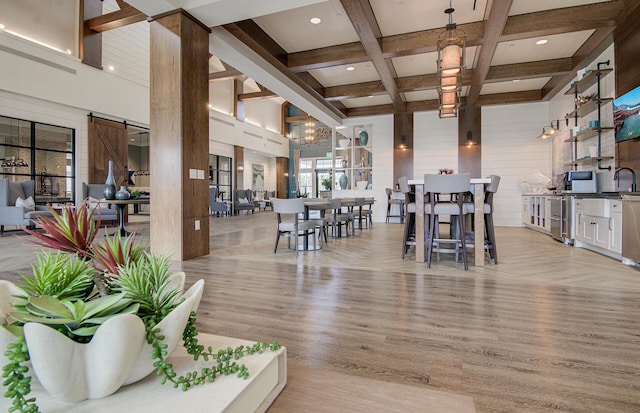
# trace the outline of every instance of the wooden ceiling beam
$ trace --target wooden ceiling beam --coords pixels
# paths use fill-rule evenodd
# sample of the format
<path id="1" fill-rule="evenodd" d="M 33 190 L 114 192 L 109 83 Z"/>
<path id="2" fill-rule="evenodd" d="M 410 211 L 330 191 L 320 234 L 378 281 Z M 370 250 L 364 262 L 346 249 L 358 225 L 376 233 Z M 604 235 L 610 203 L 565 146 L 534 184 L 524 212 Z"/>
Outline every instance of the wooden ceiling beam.
<path id="1" fill-rule="evenodd" d="M 239 94 L 238 96 L 238 100 L 241 101 L 247 101 L 268 98 L 279 97 L 275 93 L 266 89 L 265 90 L 257 92 Z"/>
<path id="2" fill-rule="evenodd" d="M 346 111 L 346 115 L 349 117 L 372 116 L 378 115 L 395 113 L 397 108 L 392 104 L 387 104 L 385 105 L 379 105 L 369 106 L 354 108 L 348 108 Z"/>
<path id="3" fill-rule="evenodd" d="M 473 75 L 470 87 L 466 97 L 466 102 L 467 108 L 472 108 L 477 100 L 490 68 L 491 62 L 501 35 L 509 17 L 508 13 L 511 7 L 513 0 L 494 0 L 491 5 L 488 20 L 486 21 L 482 44 Z M 466 113 L 473 113 L 473 110 L 467 110 Z"/>
<path id="4" fill-rule="evenodd" d="M 508 17 L 505 29 L 500 37 L 500 41 L 506 41 L 571 32 L 615 25 L 624 7 L 624 0 L 616 0 L 608 2 L 556 9 Z M 369 61 L 369 57 L 360 43 L 350 43 L 288 54 L 288 66 L 292 71 L 297 72 Z M 380 39 L 383 57 L 387 58 L 432 52 L 436 52 L 436 39 L 446 30 L 442 28 L 433 29 L 384 37 Z M 479 46 L 483 44 L 484 22 L 459 24 L 458 28 L 466 33 L 466 47 Z"/>
<path id="5" fill-rule="evenodd" d="M 126 3 L 122 2 L 120 4 L 121 9 L 116 11 L 92 18 L 85 22 L 85 27 L 95 32 L 103 32 L 115 29 L 143 21 L 147 19 L 148 16 Z"/>
<path id="6" fill-rule="evenodd" d="M 480 106 L 491 105 L 508 104 L 519 103 L 536 102 L 542 100 L 542 90 L 530 90 L 528 91 L 512 92 L 504 93 L 480 95 L 476 102 L 476 104 Z"/>
<path id="7" fill-rule="evenodd" d="M 365 50 L 369 56 L 385 88 L 390 96 L 393 103 L 398 111 L 404 111 L 406 105 L 399 93 L 395 81 L 397 75 L 393 66 L 390 60 L 386 60 L 383 56 L 379 40 L 382 36 L 370 4 L 368 0 L 341 0 L 342 5 L 350 19 L 353 26 Z"/>
<path id="8" fill-rule="evenodd" d="M 487 82 L 505 81 L 517 79 L 527 79 L 545 77 L 551 77 L 559 75 L 564 75 L 570 72 L 575 73 L 572 58 L 560 58 L 547 60 L 495 66 L 490 67 L 486 77 Z"/>
<path id="9" fill-rule="evenodd" d="M 316 99 L 320 103 L 339 117 L 344 118 L 345 114 L 339 110 L 333 105 L 325 100 L 322 95 L 301 79 L 301 77 L 291 71 L 286 65 L 286 52 L 266 33 L 254 22 L 250 20 L 237 22 L 223 25 L 222 27 L 250 48 L 272 66 Z"/>
<path id="10" fill-rule="evenodd" d="M 209 73 L 209 81 L 224 80 L 233 79 L 246 80 L 248 77 L 242 73 L 235 69 L 231 69 L 229 70 L 221 71 L 217 72 Z"/>
<path id="11" fill-rule="evenodd" d="M 624 0 L 616 0 L 603 3 L 596 3 L 579 6 L 562 8 L 513 16 L 509 17 L 501 37 L 501 41 L 509 41 L 541 36 L 545 36 L 593 29 L 599 27 L 614 27 L 624 12 Z"/>
<path id="12" fill-rule="evenodd" d="M 325 88 L 324 98 L 331 101 L 353 98 L 364 97 L 373 95 L 386 94 L 387 92 L 381 81 L 373 81 L 369 82 L 365 82 L 361 83 L 330 87 Z"/>

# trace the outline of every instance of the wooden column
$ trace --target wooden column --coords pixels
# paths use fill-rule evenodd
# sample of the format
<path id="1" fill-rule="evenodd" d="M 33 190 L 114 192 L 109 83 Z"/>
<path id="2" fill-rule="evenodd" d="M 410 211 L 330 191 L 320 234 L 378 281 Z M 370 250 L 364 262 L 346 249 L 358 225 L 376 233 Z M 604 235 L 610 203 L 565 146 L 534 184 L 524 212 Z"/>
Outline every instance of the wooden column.
<path id="1" fill-rule="evenodd" d="M 481 177 L 481 109 L 478 105 L 471 108 L 463 108 L 459 109 L 458 126 L 459 143 L 458 164 L 458 171 L 455 173 L 470 173 L 472 178 L 477 178 Z"/>
<path id="2" fill-rule="evenodd" d="M 392 189 L 395 189 L 395 185 L 400 177 L 406 176 L 410 179 L 413 178 L 413 112 L 400 112 L 394 114 L 394 143 L 393 176 L 393 185 Z"/>
<path id="3" fill-rule="evenodd" d="M 276 197 L 279 198 L 284 199 L 288 198 L 288 182 L 289 177 L 288 170 L 288 158 L 284 157 L 276 157 Z"/>
<path id="4" fill-rule="evenodd" d="M 150 187 L 151 197 L 150 246 L 153 253 L 171 256 L 171 260 L 184 260 L 209 254 L 208 182 L 207 177 L 209 144 L 208 129 L 208 29 L 184 11 L 178 10 L 153 18 L 150 25 L 150 92 L 151 98 L 150 123 L 151 127 L 150 138 Z"/>
<path id="5" fill-rule="evenodd" d="M 102 70 L 102 33 L 91 30 L 87 26 L 86 21 L 92 18 L 102 15 L 102 0 L 80 0 L 80 10 L 79 14 L 80 22 L 79 57 L 83 63 Z"/>

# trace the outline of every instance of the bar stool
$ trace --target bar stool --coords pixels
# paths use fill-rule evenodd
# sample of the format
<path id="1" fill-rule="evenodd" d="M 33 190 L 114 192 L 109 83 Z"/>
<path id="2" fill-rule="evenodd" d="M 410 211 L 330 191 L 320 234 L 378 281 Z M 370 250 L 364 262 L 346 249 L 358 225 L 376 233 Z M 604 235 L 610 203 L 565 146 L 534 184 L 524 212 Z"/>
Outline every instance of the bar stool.
<path id="1" fill-rule="evenodd" d="M 398 182 L 400 190 L 405 196 L 405 203 L 404 201 L 405 210 L 404 231 L 402 245 L 402 260 L 408 251 L 409 246 L 415 246 L 415 214 L 416 210 L 415 199 L 415 193 L 412 192 L 408 183 L 407 177 L 400 177 Z"/>
<path id="2" fill-rule="evenodd" d="M 428 228 L 424 229 L 427 236 L 427 267 L 430 268 L 432 252 L 450 252 L 461 253 L 465 270 L 468 269 L 466 251 L 464 215 L 471 212 L 464 202 L 464 195 L 469 191 L 470 183 L 470 174 L 460 174 L 442 175 L 436 174 L 424 174 L 424 185 L 425 199 L 428 199 L 428 204 L 425 200 L 425 214 L 429 219 Z M 436 238 L 436 225 L 439 215 L 451 215 L 452 221 L 456 221 L 457 232 L 452 228 L 450 238 Z M 452 194 L 451 202 L 438 202 L 437 199 L 439 194 Z M 454 243 L 453 249 L 444 249 L 440 244 Z M 425 227 L 427 221 L 425 218 Z"/>
<path id="3" fill-rule="evenodd" d="M 501 177 L 496 175 L 490 175 L 491 182 L 485 187 L 485 200 L 483 208 L 485 227 L 485 243 L 484 247 L 489 253 L 491 258 L 495 264 L 498 264 L 497 251 L 493 219 L 493 198 L 495 193 L 497 192 Z M 466 202 L 467 208 L 469 208 L 472 214 L 474 210 L 474 202 Z"/>
<path id="4" fill-rule="evenodd" d="M 384 188 L 387 195 L 387 201 L 388 201 L 386 217 L 386 223 L 389 223 L 391 217 L 400 217 L 400 223 L 404 223 L 404 199 L 397 198 L 393 198 L 393 190 L 390 188 Z M 398 215 L 391 214 L 392 206 L 398 205 Z"/>

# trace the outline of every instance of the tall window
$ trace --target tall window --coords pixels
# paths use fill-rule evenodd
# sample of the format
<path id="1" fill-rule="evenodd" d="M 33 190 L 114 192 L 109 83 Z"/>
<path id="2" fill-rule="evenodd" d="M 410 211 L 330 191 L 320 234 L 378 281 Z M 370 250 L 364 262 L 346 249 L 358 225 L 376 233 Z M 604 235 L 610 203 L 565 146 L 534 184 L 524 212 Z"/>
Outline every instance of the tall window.
<path id="1" fill-rule="evenodd" d="M 73 201 L 74 197 L 75 177 L 75 130 L 57 126 L 0 116 L 0 178 L 6 178 L 16 183 L 34 179 L 35 185 L 35 203 L 40 203 Z"/>
<path id="2" fill-rule="evenodd" d="M 230 200 L 232 195 L 231 188 L 231 158 L 228 157 L 210 154 L 209 157 L 209 182 L 210 186 L 217 187 L 222 198 L 222 200 Z"/>

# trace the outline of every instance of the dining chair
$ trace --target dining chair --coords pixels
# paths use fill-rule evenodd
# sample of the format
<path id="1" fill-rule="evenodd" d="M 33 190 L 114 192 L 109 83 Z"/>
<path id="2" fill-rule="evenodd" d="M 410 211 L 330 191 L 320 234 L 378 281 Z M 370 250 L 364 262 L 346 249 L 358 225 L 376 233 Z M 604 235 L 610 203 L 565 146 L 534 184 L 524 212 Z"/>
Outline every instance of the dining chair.
<path id="1" fill-rule="evenodd" d="M 400 223 L 404 223 L 404 198 L 394 198 L 394 191 L 390 188 L 384 188 L 387 196 L 387 204 L 386 223 L 389 223 L 391 217 L 400 217 Z M 392 210 L 394 206 L 398 206 L 398 214 L 392 214 Z"/>
<path id="2" fill-rule="evenodd" d="M 405 199 L 404 205 L 405 209 L 404 216 L 405 214 L 404 229 L 402 247 L 402 258 L 403 260 L 410 246 L 415 246 L 415 215 L 416 211 L 415 194 L 411 189 L 408 183 L 408 179 L 406 176 L 398 179 L 400 190 L 404 195 Z"/>
<path id="3" fill-rule="evenodd" d="M 349 227 L 351 224 L 352 231 L 352 235 L 355 235 L 354 224 L 354 217 L 352 213 L 342 211 L 342 200 L 339 198 L 333 198 L 328 201 L 331 203 L 331 213 L 328 219 L 330 224 L 332 228 L 332 236 L 337 237 L 342 237 L 342 226 L 346 227 L 345 228 L 345 235 L 348 236 L 349 234 Z"/>
<path id="4" fill-rule="evenodd" d="M 463 198 L 470 188 L 470 174 L 424 174 L 425 217 L 428 217 L 428 227 L 424 229 L 427 236 L 427 267 L 430 268 L 432 252 L 455 252 L 457 261 L 458 253 L 462 254 L 464 269 L 468 269 L 466 250 L 464 216 L 471 211 L 465 203 Z M 438 217 L 440 215 L 450 215 L 452 220 L 452 228 L 450 238 L 444 238 L 436 237 Z M 451 201 L 438 201 L 440 194 L 451 194 Z M 454 243 L 453 248 L 443 248 L 441 244 L 447 244 Z M 456 222 L 457 231 L 454 230 L 453 220 Z M 424 225 L 427 226 L 427 218 Z"/>
<path id="5" fill-rule="evenodd" d="M 371 203 L 364 198 L 355 198 L 356 204 L 358 208 L 357 215 L 358 213 L 358 221 L 359 229 L 362 230 L 363 228 L 363 219 L 364 221 L 364 227 L 367 228 L 372 224 L 372 216 Z"/>
<path id="6" fill-rule="evenodd" d="M 493 219 L 493 210 L 494 212 L 493 201 L 494 195 L 498 189 L 501 177 L 497 175 L 490 175 L 491 182 L 485 186 L 485 198 L 483 208 L 485 227 L 484 229 L 485 233 L 485 243 L 484 248 L 489 251 L 490 258 L 495 262 L 493 263 L 498 264 L 497 249 Z M 474 213 L 474 202 L 466 202 L 465 204 L 472 214 Z M 473 186 L 471 186 L 472 192 L 473 194 Z"/>
<path id="7" fill-rule="evenodd" d="M 316 225 L 313 221 L 301 220 L 300 215 L 304 214 L 305 210 L 304 205 L 304 199 L 300 198 L 290 199 L 277 199 L 272 199 L 273 210 L 276 214 L 277 218 L 277 231 L 274 249 L 274 253 L 276 253 L 280 237 L 285 235 L 288 239 L 288 248 L 291 249 L 291 238 L 295 238 L 295 250 L 297 256 L 299 249 L 299 237 L 301 236 L 313 238 L 313 250 L 315 251 L 317 247 L 315 232 Z"/>

